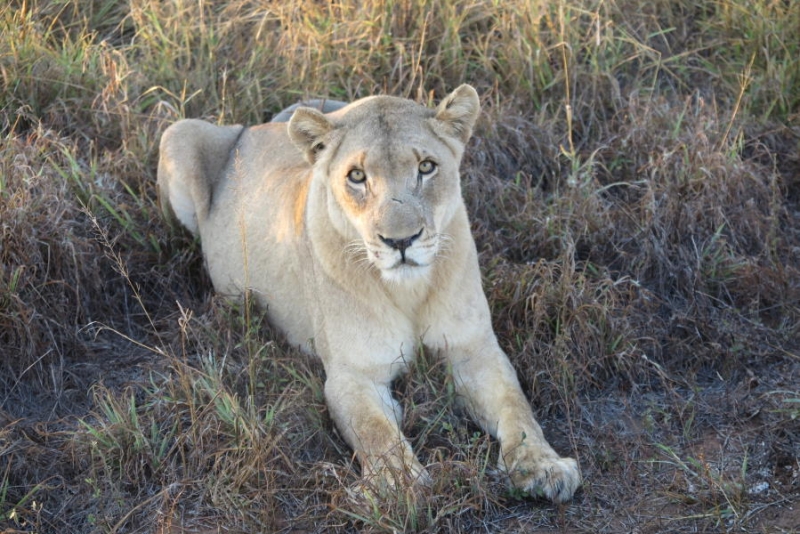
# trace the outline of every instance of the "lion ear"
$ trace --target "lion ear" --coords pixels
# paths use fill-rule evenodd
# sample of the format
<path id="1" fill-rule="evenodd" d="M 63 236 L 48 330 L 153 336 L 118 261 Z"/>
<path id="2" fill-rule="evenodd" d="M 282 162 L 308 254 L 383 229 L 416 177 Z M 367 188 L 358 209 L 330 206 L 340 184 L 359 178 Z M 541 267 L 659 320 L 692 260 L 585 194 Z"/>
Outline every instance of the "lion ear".
<path id="1" fill-rule="evenodd" d="M 324 142 L 326 135 L 335 127 L 323 114 L 315 109 L 306 107 L 299 107 L 294 112 L 288 123 L 288 132 L 291 139 L 295 145 L 304 155 L 308 163 L 314 164 L 320 151 L 324 149 L 326 144 Z"/>
<path id="2" fill-rule="evenodd" d="M 472 129 L 478 117 L 480 110 L 480 102 L 476 90 L 468 84 L 463 84 L 457 88 L 440 103 L 436 109 L 434 118 L 443 128 L 445 134 L 458 139 L 465 145 L 472 133 Z"/>

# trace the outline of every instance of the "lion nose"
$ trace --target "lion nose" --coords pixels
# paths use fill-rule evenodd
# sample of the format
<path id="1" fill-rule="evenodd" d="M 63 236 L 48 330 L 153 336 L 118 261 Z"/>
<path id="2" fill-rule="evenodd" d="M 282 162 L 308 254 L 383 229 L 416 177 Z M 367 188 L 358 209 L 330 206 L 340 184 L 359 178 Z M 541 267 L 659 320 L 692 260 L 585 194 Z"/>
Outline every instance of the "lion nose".
<path id="1" fill-rule="evenodd" d="M 414 241 L 418 239 L 423 231 L 422 229 L 414 235 L 401 239 L 387 238 L 381 235 L 378 236 L 383 243 L 392 248 L 399 251 L 401 253 L 402 261 L 405 262 L 405 250 L 412 245 Z"/>

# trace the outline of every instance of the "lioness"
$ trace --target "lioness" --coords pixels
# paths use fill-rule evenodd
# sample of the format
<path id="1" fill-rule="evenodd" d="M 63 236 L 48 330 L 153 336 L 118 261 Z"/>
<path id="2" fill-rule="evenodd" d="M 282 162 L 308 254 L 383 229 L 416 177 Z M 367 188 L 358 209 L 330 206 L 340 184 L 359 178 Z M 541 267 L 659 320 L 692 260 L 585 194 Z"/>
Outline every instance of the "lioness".
<path id="1" fill-rule="evenodd" d="M 514 487 L 540 493 L 559 503 L 570 499 L 581 482 L 576 460 L 561 457 L 549 446 L 520 388 L 516 374 L 493 334 L 488 304 L 482 289 L 477 254 L 460 188 L 459 163 L 479 112 L 479 96 L 471 86 L 461 85 L 433 110 L 408 100 L 386 96 L 367 97 L 350 104 L 326 102 L 322 112 L 308 107 L 290 108 L 277 117 L 289 123 L 273 122 L 253 127 L 217 126 L 198 120 L 181 120 L 166 130 L 161 141 L 158 184 L 162 201 L 185 227 L 200 237 L 207 266 L 216 291 L 234 296 L 250 289 L 271 320 L 294 344 L 320 355 L 326 372 L 325 395 L 333 420 L 359 459 L 364 475 L 390 485 L 430 481 L 400 429 L 401 409 L 391 392 L 391 382 L 408 368 L 419 340 L 444 357 L 451 368 L 457 393 L 479 424 L 501 442 L 500 466 L 508 472 Z"/>

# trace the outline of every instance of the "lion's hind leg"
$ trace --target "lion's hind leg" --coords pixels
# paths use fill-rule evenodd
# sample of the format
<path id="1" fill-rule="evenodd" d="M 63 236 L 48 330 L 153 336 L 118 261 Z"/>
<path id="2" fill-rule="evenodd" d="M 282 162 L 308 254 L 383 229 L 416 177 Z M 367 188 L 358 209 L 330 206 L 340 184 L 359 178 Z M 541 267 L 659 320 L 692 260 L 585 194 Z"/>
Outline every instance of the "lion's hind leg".
<path id="1" fill-rule="evenodd" d="M 161 138 L 158 171 L 158 182 L 159 196 L 163 211 L 168 219 L 177 218 L 179 222 L 195 235 L 199 234 L 199 227 L 208 215 L 214 185 L 222 175 L 238 140 L 244 129 L 241 125 L 231 126 L 217 126 L 201 120 L 187 119 L 175 123 L 166 130 Z"/>

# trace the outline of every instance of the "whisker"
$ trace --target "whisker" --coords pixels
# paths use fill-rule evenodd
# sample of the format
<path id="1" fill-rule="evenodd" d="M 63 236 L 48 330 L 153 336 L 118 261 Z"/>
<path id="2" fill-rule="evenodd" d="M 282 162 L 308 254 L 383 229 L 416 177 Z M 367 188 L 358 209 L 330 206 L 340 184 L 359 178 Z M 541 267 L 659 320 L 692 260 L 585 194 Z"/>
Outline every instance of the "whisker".
<path id="1" fill-rule="evenodd" d="M 437 257 L 442 257 L 446 258 L 451 251 L 454 243 L 454 239 L 450 234 L 442 233 L 437 233 L 436 235 L 439 239 L 440 244 L 436 254 Z"/>
<path id="2" fill-rule="evenodd" d="M 345 257 L 345 259 L 348 263 L 353 262 L 357 262 L 361 259 L 366 257 L 366 248 L 363 241 L 357 239 L 352 241 L 351 241 L 343 248 L 342 253 Z"/>
<path id="3" fill-rule="evenodd" d="M 359 259 L 355 265 L 356 269 L 356 274 L 365 274 L 369 273 L 374 266 L 365 255 Z"/>
<path id="4" fill-rule="evenodd" d="M 342 251 L 342 253 L 345 257 L 347 264 L 352 266 L 356 274 L 367 274 L 374 266 L 368 257 L 366 244 L 360 239 L 355 239 L 347 244 Z"/>

